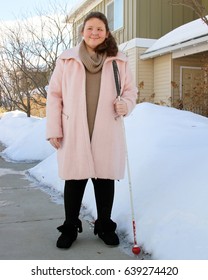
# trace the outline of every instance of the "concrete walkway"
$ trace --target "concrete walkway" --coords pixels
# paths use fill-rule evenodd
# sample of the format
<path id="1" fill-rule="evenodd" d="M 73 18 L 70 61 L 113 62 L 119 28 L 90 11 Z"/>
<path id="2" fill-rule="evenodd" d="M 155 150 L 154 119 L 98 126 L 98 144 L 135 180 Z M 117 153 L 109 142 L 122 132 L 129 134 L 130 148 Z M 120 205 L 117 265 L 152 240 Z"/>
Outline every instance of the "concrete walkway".
<path id="1" fill-rule="evenodd" d="M 139 257 L 129 253 L 127 254 L 121 246 L 108 248 L 98 237 L 93 234 L 93 227 L 86 221 L 82 219 L 83 225 L 83 232 L 78 235 L 78 239 L 69 250 L 63 250 L 56 248 L 56 241 L 59 235 L 56 227 L 62 224 L 64 217 L 63 205 L 60 205 L 53 202 L 48 194 L 42 191 L 26 178 L 24 171 L 36 165 L 29 163 L 15 163 L 7 162 L 0 157 L 0 260 L 90 260 L 124 260 L 147 259 L 144 255 L 140 254 Z M 0 146 L 0 152 L 4 149 Z"/>

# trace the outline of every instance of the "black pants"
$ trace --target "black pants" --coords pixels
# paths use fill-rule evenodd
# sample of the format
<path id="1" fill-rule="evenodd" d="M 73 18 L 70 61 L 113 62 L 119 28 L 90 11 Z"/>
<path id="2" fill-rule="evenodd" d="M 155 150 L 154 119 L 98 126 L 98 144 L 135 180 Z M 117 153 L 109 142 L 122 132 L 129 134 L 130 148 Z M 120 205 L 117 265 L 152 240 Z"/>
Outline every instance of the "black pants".
<path id="1" fill-rule="evenodd" d="M 65 180 L 64 196 L 65 218 L 65 223 L 72 223 L 76 222 L 78 218 L 85 189 L 88 179 L 84 180 Z M 114 197 L 114 180 L 104 179 L 92 179 L 93 185 L 94 185 L 94 189 L 97 211 L 97 219 L 104 221 L 110 220 L 113 203 Z"/>

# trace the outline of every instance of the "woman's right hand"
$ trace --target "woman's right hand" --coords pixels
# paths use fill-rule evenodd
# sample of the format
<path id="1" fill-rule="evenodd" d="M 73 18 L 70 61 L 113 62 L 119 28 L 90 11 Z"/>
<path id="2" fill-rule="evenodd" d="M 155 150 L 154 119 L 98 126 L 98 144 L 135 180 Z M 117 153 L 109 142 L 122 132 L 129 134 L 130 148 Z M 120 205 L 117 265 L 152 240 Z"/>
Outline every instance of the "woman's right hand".
<path id="1" fill-rule="evenodd" d="M 52 146 L 56 149 L 58 149 L 62 146 L 61 145 L 62 138 L 50 138 L 49 141 Z"/>

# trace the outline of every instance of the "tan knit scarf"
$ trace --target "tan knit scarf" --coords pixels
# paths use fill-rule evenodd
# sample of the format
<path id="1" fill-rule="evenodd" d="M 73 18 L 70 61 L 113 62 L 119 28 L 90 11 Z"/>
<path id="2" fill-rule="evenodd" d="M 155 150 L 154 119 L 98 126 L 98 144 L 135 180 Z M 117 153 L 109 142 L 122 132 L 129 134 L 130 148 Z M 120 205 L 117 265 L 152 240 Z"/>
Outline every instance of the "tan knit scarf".
<path id="1" fill-rule="evenodd" d="M 87 70 L 91 73 L 96 73 L 100 71 L 101 71 L 102 67 L 107 55 L 105 53 L 103 54 L 98 54 L 96 53 L 91 56 L 90 55 L 87 50 L 85 44 L 84 40 L 83 40 L 80 45 L 79 51 L 79 55 L 81 60 L 85 66 Z"/>
<path id="2" fill-rule="evenodd" d="M 101 55 L 96 53 L 92 56 L 91 57 L 86 48 L 85 43 L 83 40 L 80 46 L 79 53 L 79 55 L 81 60 L 85 67 L 86 73 L 86 100 L 87 118 L 89 130 L 89 135 L 91 140 L 91 138 L 93 133 L 94 125 L 97 109 L 100 91 L 101 75 L 102 71 L 102 67 L 107 56 L 106 54 Z"/>

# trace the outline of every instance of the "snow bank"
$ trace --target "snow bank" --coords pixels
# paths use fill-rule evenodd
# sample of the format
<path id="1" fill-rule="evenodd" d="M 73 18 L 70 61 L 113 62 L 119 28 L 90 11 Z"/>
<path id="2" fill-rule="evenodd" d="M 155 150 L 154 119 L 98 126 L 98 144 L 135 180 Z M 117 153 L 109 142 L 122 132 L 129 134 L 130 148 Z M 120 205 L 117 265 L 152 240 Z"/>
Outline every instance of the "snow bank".
<path id="1" fill-rule="evenodd" d="M 135 215 L 138 241 L 147 252 L 151 253 L 153 259 L 208 259 L 207 241 L 208 231 L 208 222 L 207 218 L 208 208 L 208 190 L 207 186 L 208 178 L 207 166 L 208 150 L 207 140 L 208 136 L 208 119 L 199 115 L 171 108 L 146 103 L 142 103 L 137 106 L 132 115 L 125 119 L 125 124 L 131 172 Z M 45 120 L 33 118 L 29 119 L 17 112 L 12 112 L 4 116 L 0 121 L 0 141 L 7 145 L 7 149 L 3 150 L 3 155 L 14 160 L 42 160 L 39 164 L 27 171 L 42 184 L 46 185 L 63 193 L 63 181 L 58 178 L 56 158 L 56 153 L 45 140 Z M 131 213 L 130 206 L 128 181 L 127 177 L 116 184 L 116 191 L 112 217 L 118 224 L 118 231 L 126 235 L 129 242 L 133 242 Z M 96 210 L 93 189 L 90 180 L 84 196 L 83 203 L 89 214 L 96 218 Z"/>

